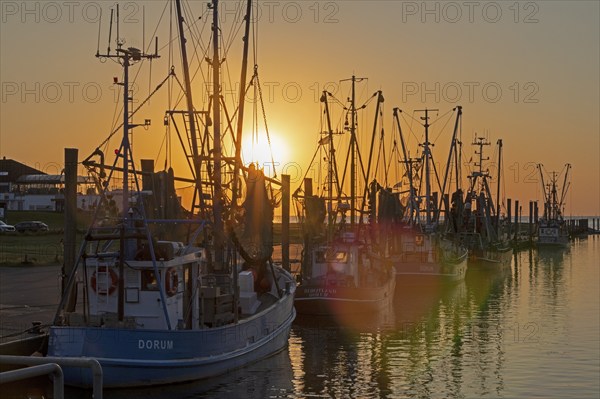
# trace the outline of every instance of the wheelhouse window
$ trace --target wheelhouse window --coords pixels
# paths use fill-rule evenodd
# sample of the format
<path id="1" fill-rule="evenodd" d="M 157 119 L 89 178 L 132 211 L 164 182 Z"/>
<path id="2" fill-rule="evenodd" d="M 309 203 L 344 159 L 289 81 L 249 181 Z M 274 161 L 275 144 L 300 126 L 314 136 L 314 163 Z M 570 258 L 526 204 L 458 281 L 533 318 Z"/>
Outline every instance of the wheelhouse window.
<path id="1" fill-rule="evenodd" d="M 158 280 L 154 271 L 155 270 L 141 270 L 141 291 L 159 291 Z"/>
<path id="2" fill-rule="evenodd" d="M 324 251 L 316 251 L 316 262 L 319 263 L 333 262 L 334 263 L 348 263 L 348 253 L 345 251 L 334 251 L 330 252 Z"/>

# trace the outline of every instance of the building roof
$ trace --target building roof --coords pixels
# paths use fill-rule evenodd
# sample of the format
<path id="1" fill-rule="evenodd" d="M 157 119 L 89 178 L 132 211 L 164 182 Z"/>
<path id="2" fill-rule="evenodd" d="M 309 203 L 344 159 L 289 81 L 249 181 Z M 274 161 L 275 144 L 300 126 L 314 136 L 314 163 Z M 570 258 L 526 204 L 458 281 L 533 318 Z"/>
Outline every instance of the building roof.
<path id="1" fill-rule="evenodd" d="M 26 175 L 30 175 L 34 174 L 39 175 L 46 175 L 43 172 L 31 167 L 14 160 L 10 159 L 2 158 L 0 161 L 0 183 L 13 183 L 17 181 L 20 176 Z"/>
<path id="2" fill-rule="evenodd" d="M 49 184 L 53 185 L 64 184 L 65 179 L 65 175 L 32 174 L 34 175 L 23 175 L 18 178 L 16 182 L 18 184 Z M 77 176 L 77 184 L 84 184 L 94 182 L 90 178 L 82 176 Z"/>

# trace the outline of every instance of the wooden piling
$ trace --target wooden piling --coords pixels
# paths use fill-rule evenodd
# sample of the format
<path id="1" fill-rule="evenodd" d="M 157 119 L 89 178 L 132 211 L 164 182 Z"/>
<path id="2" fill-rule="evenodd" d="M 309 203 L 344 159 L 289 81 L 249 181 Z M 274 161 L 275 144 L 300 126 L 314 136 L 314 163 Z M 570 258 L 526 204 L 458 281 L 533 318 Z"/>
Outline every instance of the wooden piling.
<path id="1" fill-rule="evenodd" d="M 312 178 L 305 178 L 304 181 L 304 185 L 305 197 L 309 197 L 313 195 Z"/>
<path id="2" fill-rule="evenodd" d="M 529 241 L 531 242 L 533 238 L 533 201 L 529 201 L 529 224 L 528 229 Z"/>
<path id="3" fill-rule="evenodd" d="M 519 234 L 519 200 L 515 200 L 515 241 L 517 241 L 517 238 Z"/>
<path id="4" fill-rule="evenodd" d="M 290 265 L 290 225 L 290 175 L 283 174 L 282 177 L 282 212 L 281 229 L 282 261 L 282 265 L 285 270 L 289 271 L 291 270 Z"/>
<path id="5" fill-rule="evenodd" d="M 508 236 L 511 237 L 511 222 L 512 212 L 511 214 L 512 208 L 512 201 L 509 197 L 507 200 L 507 211 L 508 229 Z"/>
<path id="6" fill-rule="evenodd" d="M 142 179 L 142 190 L 149 191 L 153 190 L 153 183 L 152 174 L 154 171 L 154 160 L 150 159 L 141 159 Z"/>
<path id="7" fill-rule="evenodd" d="M 76 261 L 76 238 L 77 228 L 76 224 L 77 216 L 77 179 L 78 149 L 69 148 L 65 148 L 64 153 L 65 165 L 64 169 L 65 181 L 65 188 L 64 229 L 63 246 L 64 250 L 63 257 L 64 261 L 63 265 L 61 287 L 61 292 L 65 295 L 69 295 L 69 299 L 65 306 L 66 311 L 71 312 L 75 310 L 76 301 L 75 290 L 75 284 L 70 293 L 66 292 L 69 276 L 75 267 Z"/>

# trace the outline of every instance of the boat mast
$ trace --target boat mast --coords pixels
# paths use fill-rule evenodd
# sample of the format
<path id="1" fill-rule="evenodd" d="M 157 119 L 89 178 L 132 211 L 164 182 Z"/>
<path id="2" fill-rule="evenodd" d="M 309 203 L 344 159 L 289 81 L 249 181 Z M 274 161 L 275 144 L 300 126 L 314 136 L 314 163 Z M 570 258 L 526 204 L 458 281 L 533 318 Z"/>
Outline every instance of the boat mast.
<path id="1" fill-rule="evenodd" d="M 356 199 L 356 185 L 357 181 L 356 176 L 356 154 L 357 150 L 356 135 L 356 120 L 357 110 L 355 104 L 355 84 L 364 80 L 366 78 L 356 78 L 354 74 L 350 79 L 346 79 L 341 81 L 351 81 L 351 89 L 350 108 L 351 120 L 350 131 L 351 135 L 350 146 L 351 163 L 350 178 L 350 213 L 350 223 L 352 228 L 354 228 L 356 221 L 355 222 Z"/>
<path id="2" fill-rule="evenodd" d="M 213 57 L 212 61 L 213 77 L 213 92 L 212 96 L 213 110 L 213 150 L 214 154 L 213 175 L 214 188 L 213 209 L 213 235 L 215 255 L 215 265 L 218 270 L 223 267 L 224 251 L 223 213 L 223 204 L 221 158 L 221 136 L 220 78 L 219 36 L 219 19 L 218 12 L 219 0 L 212 0 L 213 20 L 212 25 L 213 47 Z"/>
<path id="3" fill-rule="evenodd" d="M 181 51 L 184 76 L 185 92 L 187 105 L 187 109 L 192 147 L 193 165 L 195 176 L 195 195 L 202 204 L 201 174 L 200 157 L 199 159 L 196 129 L 196 123 L 193 102 L 187 52 L 183 24 L 184 18 L 182 13 L 181 0 L 176 0 L 176 8 Z M 201 213 L 205 210 L 201 209 Z"/>
<path id="4" fill-rule="evenodd" d="M 329 146 L 328 178 L 328 190 L 329 196 L 327 213 L 328 211 L 328 221 L 327 238 L 328 242 L 332 240 L 335 220 L 337 215 L 333 210 L 333 190 L 334 168 L 336 167 L 335 160 L 335 151 L 333 141 L 333 133 L 327 98 L 328 92 L 324 90 L 320 100 L 324 103 L 325 111 L 327 122 Z M 337 195 L 339 200 L 340 191 L 338 186 Z M 336 183 L 337 181 L 337 169 L 336 171 Z"/>
<path id="5" fill-rule="evenodd" d="M 252 0 L 248 0 L 246 10 L 243 53 L 240 86 L 237 127 L 235 147 L 235 154 L 233 180 L 232 203 L 232 207 L 237 207 L 238 189 L 238 179 L 237 177 L 242 166 L 241 154 L 244 113 L 247 75 L 247 66 L 249 46 L 249 34 L 252 5 Z M 231 212 L 231 218 L 234 218 L 234 212 Z"/>
<path id="6" fill-rule="evenodd" d="M 502 139 L 497 140 L 498 150 L 498 158 L 497 181 L 497 194 L 495 222 L 496 222 L 497 235 L 500 236 L 500 209 L 501 209 L 500 205 L 501 197 L 500 199 L 501 189 L 501 182 L 502 160 L 502 153 L 503 143 Z"/>
<path id="7" fill-rule="evenodd" d="M 557 194 L 556 183 L 557 179 L 555 170 L 552 173 L 552 185 L 551 189 L 552 199 L 552 216 L 551 214 L 552 219 L 556 219 L 558 216 L 558 211 L 557 213 L 558 205 Z"/>
<path id="8" fill-rule="evenodd" d="M 473 189 L 474 191 L 477 180 L 477 177 L 481 177 L 482 183 L 482 187 L 488 186 L 486 181 L 488 176 L 487 172 L 483 173 L 483 161 L 489 160 L 489 157 L 484 159 L 483 154 L 483 147 L 491 144 L 486 141 L 484 137 L 476 137 L 472 144 L 475 146 L 479 146 L 479 152 L 475 149 L 475 154 L 479 156 L 479 162 L 474 163 L 476 167 L 479 167 L 479 171 L 474 172 L 473 175 L 474 179 L 472 183 Z"/>
<path id="9" fill-rule="evenodd" d="M 431 209 L 431 193 L 430 170 L 430 161 L 431 155 L 430 148 L 429 135 L 428 128 L 430 127 L 429 120 L 428 111 L 439 111 L 436 109 L 429 110 L 425 109 L 423 110 L 419 110 L 416 112 L 424 112 L 425 116 L 420 119 L 424 121 L 425 135 L 425 141 L 422 145 L 424 149 L 425 166 L 426 200 L 426 225 L 430 226 L 432 220 Z"/>
<path id="10" fill-rule="evenodd" d="M 542 186 L 544 202 L 544 211 L 543 218 L 547 220 L 548 218 L 548 195 L 546 191 L 546 187 L 544 179 L 544 174 L 542 170 L 542 164 L 538 164 L 537 166 L 540 174 L 540 181 Z"/>
<path id="11" fill-rule="evenodd" d="M 435 218 L 436 223 L 439 219 L 440 214 L 444 201 L 444 194 L 446 190 L 446 186 L 451 165 L 452 155 L 456 156 L 456 147 L 458 142 L 457 135 L 459 129 L 462 112 L 462 106 L 458 106 L 454 109 L 458 109 L 450 148 L 448 158 L 446 165 L 445 173 L 443 182 L 441 190 L 441 196 L 440 203 L 437 210 Z M 458 170 L 456 170 L 457 188 L 457 192 L 459 187 L 458 183 L 459 179 Z M 455 164 L 459 161 L 455 160 Z M 448 212 L 448 209 L 445 210 Z"/>
<path id="12" fill-rule="evenodd" d="M 351 177 L 350 181 L 351 187 L 351 226 L 354 227 L 355 226 L 356 192 L 356 119 L 355 96 L 355 87 L 356 79 L 354 74 L 351 79 L 352 83 L 351 96 L 351 128 Z"/>
<path id="13" fill-rule="evenodd" d="M 567 193 L 569 184 L 567 182 L 569 170 L 570 170 L 571 166 L 570 164 L 566 164 L 566 168 L 565 175 L 561 192 L 560 206 L 561 210 L 563 206 L 566 193 Z M 561 213 L 561 217 L 562 219 L 562 215 Z"/>
<path id="14" fill-rule="evenodd" d="M 405 174 L 409 181 L 409 200 L 408 204 L 409 214 L 408 212 L 409 218 L 408 219 L 411 226 L 414 224 L 415 219 L 412 215 L 416 213 L 416 216 L 418 219 L 419 215 L 418 207 L 414 206 L 415 204 L 415 188 L 413 182 L 413 159 L 410 159 L 406 146 L 402 131 L 401 124 L 399 118 L 399 114 L 403 112 L 398 108 L 394 108 L 393 113 L 394 118 L 396 121 L 397 127 L 402 149 L 403 157 L 403 163 L 405 167 Z"/>

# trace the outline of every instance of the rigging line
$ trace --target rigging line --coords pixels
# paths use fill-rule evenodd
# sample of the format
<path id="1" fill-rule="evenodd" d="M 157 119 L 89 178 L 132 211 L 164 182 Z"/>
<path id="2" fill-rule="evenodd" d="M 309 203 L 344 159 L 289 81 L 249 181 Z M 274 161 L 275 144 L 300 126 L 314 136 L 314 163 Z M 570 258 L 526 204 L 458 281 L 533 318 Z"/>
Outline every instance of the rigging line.
<path id="1" fill-rule="evenodd" d="M 189 26 L 191 30 L 189 34 L 194 35 L 194 29 L 200 46 L 204 48 L 209 48 L 209 43 L 205 44 L 202 39 L 203 35 L 203 32 L 212 20 L 212 19 L 208 17 L 210 10 L 207 6 L 204 10 L 198 19 L 193 19 L 193 13 L 190 7 L 187 2 L 185 4 L 188 8 L 184 7 L 186 15 L 190 15 L 190 19 L 194 20 L 193 24 Z M 202 30 L 199 30 L 197 22 L 201 20 L 204 22 L 202 26 Z"/>
<path id="2" fill-rule="evenodd" d="M 466 165 L 468 174 L 471 175 L 473 171 L 470 165 L 471 165 L 470 162 L 468 162 L 464 165 Z M 461 156 L 461 158 L 465 155 L 463 147 L 461 146 L 460 152 Z"/>
<path id="3" fill-rule="evenodd" d="M 100 7 L 99 16 L 98 33 L 97 50 L 97 54 L 101 53 L 100 52 L 99 50 L 100 48 L 101 34 L 102 16 L 102 7 Z"/>
<path id="4" fill-rule="evenodd" d="M 174 53 L 173 38 L 173 22 L 174 2 L 169 2 L 170 7 L 169 14 L 169 38 L 168 61 L 167 67 L 170 71 L 173 66 Z M 167 144 L 167 148 L 165 154 L 165 161 L 164 168 L 165 170 L 172 165 L 171 126 L 171 123 L 167 123 L 165 131 L 165 135 Z M 172 80 L 169 80 L 167 87 L 167 102 L 168 110 L 172 110 L 173 84 Z M 168 118 L 167 116 L 164 117 Z"/>
<path id="5" fill-rule="evenodd" d="M 133 86 L 136 82 L 138 77 L 142 70 L 142 66 L 144 65 L 145 61 L 148 61 L 144 57 L 139 63 L 139 68 L 137 68 L 136 72 L 131 82 Z M 163 18 L 167 8 L 167 4 L 166 3 L 164 7 L 158 22 L 157 21 L 156 27 L 151 37 L 155 37 L 157 31 Z M 150 42 L 147 49 L 144 49 L 145 52 L 149 52 L 152 45 L 152 41 L 150 41 Z"/>
<path id="6" fill-rule="evenodd" d="M 390 175 L 389 174 L 393 160 L 397 160 L 398 154 L 397 142 L 395 140 L 391 151 L 391 155 L 389 159 L 389 162 L 385 166 L 386 170 L 386 174 Z M 397 180 L 398 175 L 397 166 L 397 162 L 395 164 L 396 167 L 394 171 L 395 180 Z"/>
<path id="7" fill-rule="evenodd" d="M 154 90 L 131 114 L 130 117 L 133 117 L 149 100 L 168 80 L 172 75 L 169 74 Z M 121 128 L 124 124 L 122 122 L 118 127 L 113 130 L 109 135 L 98 147 L 105 145 Z"/>
<path id="8" fill-rule="evenodd" d="M 227 80 L 231 88 L 233 89 L 234 87 L 232 76 L 231 69 L 228 62 L 223 62 L 225 73 L 226 77 L 227 75 Z M 225 49 L 226 45 L 225 43 L 222 35 L 220 35 L 221 45 L 221 49 Z M 222 56 L 223 61 L 227 60 L 226 54 L 228 53 L 228 49 L 226 50 L 222 50 Z M 223 93 L 225 92 L 220 82 L 221 91 L 220 96 L 223 99 L 223 103 L 225 103 L 225 97 Z M 233 103 L 235 106 L 235 103 L 237 99 L 235 98 L 235 94 L 233 94 L 233 99 L 234 97 Z"/>
<path id="9" fill-rule="evenodd" d="M 258 27 L 259 29 L 258 23 L 254 23 L 252 24 L 253 36 L 253 58 L 254 64 L 258 64 Z M 258 2 L 257 0 L 257 5 L 256 7 L 252 7 L 253 13 L 254 21 L 258 21 L 257 16 L 258 18 Z M 250 1 L 254 1 L 252 0 L 247 0 Z"/>
<path id="10" fill-rule="evenodd" d="M 403 112 L 403 114 L 407 115 L 409 117 L 414 121 L 421 126 L 422 126 L 422 122 L 413 116 L 414 113 L 418 111 L 414 110 L 413 110 L 412 114 L 408 114 Z M 430 125 L 431 127 L 431 124 Z"/>
<path id="11" fill-rule="evenodd" d="M 330 97 L 339 105 L 345 110 L 346 108 L 343 102 L 339 100 L 336 96 L 328 92 L 327 92 L 329 97 Z"/>
<path id="12" fill-rule="evenodd" d="M 230 30 L 229 35 L 225 43 L 229 43 L 223 48 L 226 48 L 225 53 L 229 52 L 236 38 L 237 37 L 238 37 L 240 32 L 243 27 L 244 24 L 242 23 L 239 24 L 233 23 Z M 237 10 L 235 15 L 234 22 L 240 20 L 240 13 L 243 7 L 239 6 L 241 7 L 237 7 Z M 245 21 L 245 18 L 242 18 L 243 21 Z M 234 30 L 235 27 L 235 32 Z"/>
<path id="13" fill-rule="evenodd" d="M 408 125 L 408 129 L 411 134 L 415 139 L 417 142 L 418 144 L 419 140 L 419 139 L 414 132 L 412 128 L 412 123 L 409 124 L 407 120 L 406 122 L 405 115 L 407 114 L 403 112 L 402 111 L 401 116 L 407 125 Z M 406 145 L 410 144 L 411 143 L 407 141 Z M 415 119 L 411 117 L 414 121 Z M 420 122 L 419 125 L 421 125 Z"/>
<path id="14" fill-rule="evenodd" d="M 454 112 L 454 108 L 451 108 L 445 113 L 441 116 L 437 115 L 435 119 L 430 123 L 430 127 L 438 122 L 448 114 L 452 112 Z"/>
<path id="15" fill-rule="evenodd" d="M 315 159 L 321 150 L 321 146 L 319 145 L 316 150 L 310 162 L 306 172 L 301 180 L 303 182 L 306 178 L 307 177 L 315 160 Z M 297 193 L 302 187 L 302 183 L 301 183 L 299 187 L 296 191 Z"/>
<path id="16" fill-rule="evenodd" d="M 193 82 L 199 71 L 204 82 L 209 80 L 202 69 L 203 63 L 208 57 L 209 46 L 204 44 L 202 38 L 202 34 L 208 23 L 208 18 L 202 18 L 208 11 L 197 20 L 203 20 L 202 30 L 200 31 L 196 20 L 194 19 L 192 11 L 188 8 L 184 8 L 184 12 L 186 13 L 186 20 L 184 21 L 193 43 L 193 47 L 192 60 L 197 60 L 198 64 L 191 77 L 191 81 Z M 195 22 L 191 25 L 186 22 L 189 18 Z M 201 51 L 197 51 L 199 47 Z"/>
<path id="17" fill-rule="evenodd" d="M 174 36 L 170 37 L 170 41 L 161 47 L 159 47 L 159 52 L 163 50 L 168 47 L 172 46 L 174 42 L 180 39 L 179 34 L 177 34 L 177 35 L 173 37 Z M 192 39 L 196 39 L 193 32 L 192 28 L 196 27 L 196 23 L 189 25 L 186 21 L 188 20 L 183 21 L 186 27 L 186 33 L 189 33 L 192 38 Z M 171 22 L 174 18 L 173 15 L 172 17 L 171 15 Z"/>
<path id="18" fill-rule="evenodd" d="M 452 118 L 450 117 L 448 117 L 445 124 L 444 124 L 440 130 L 440 131 L 433 141 L 433 144 L 435 144 L 439 138 L 446 128 L 448 124 Z M 436 122 L 447 115 L 454 111 L 455 110 L 451 109 L 443 115 L 435 120 L 430 126 L 431 126 Z"/>
<path id="19" fill-rule="evenodd" d="M 167 141 L 167 135 L 165 135 L 162 140 L 159 148 L 155 157 L 155 162 L 158 163 L 163 147 L 165 147 L 165 145 Z M 165 149 L 165 152 L 169 150 Z M 168 145 L 167 146 L 168 148 Z"/>
<path id="20" fill-rule="evenodd" d="M 157 32 L 163 18 L 166 12 L 167 7 L 168 3 L 165 3 L 165 6 L 157 23 L 154 31 L 151 37 L 156 37 Z M 154 43 L 151 39 L 147 46 L 148 47 L 143 50 L 147 53 L 150 51 L 153 44 Z M 168 44 L 159 49 L 161 50 L 168 46 Z"/>
<path id="21" fill-rule="evenodd" d="M 364 104 L 357 108 L 356 109 L 357 111 L 361 111 L 365 109 L 373 100 L 376 96 L 377 96 L 378 92 L 375 92 L 372 96 L 367 99 Z M 363 122 L 366 123 L 366 122 L 367 121 Z M 362 118 L 365 119 L 367 118 Z"/>

